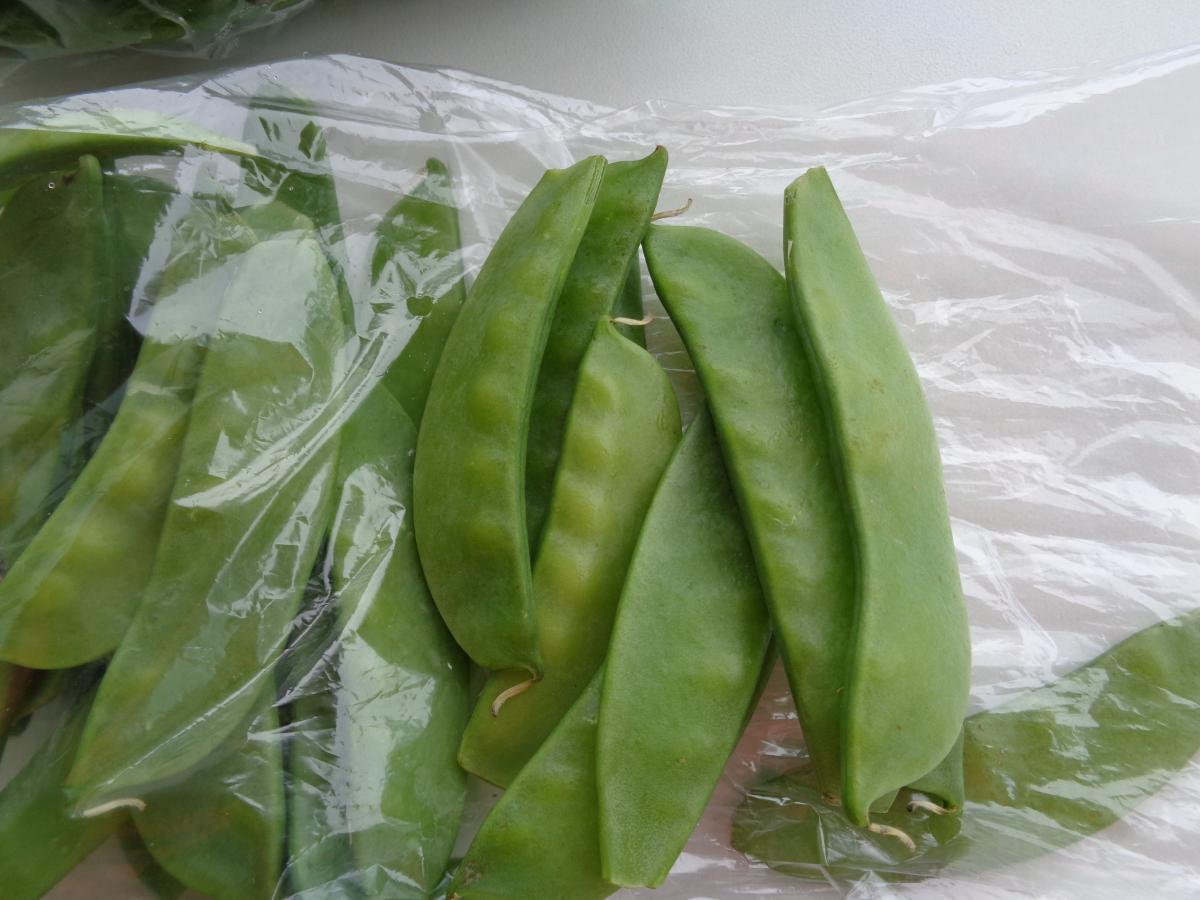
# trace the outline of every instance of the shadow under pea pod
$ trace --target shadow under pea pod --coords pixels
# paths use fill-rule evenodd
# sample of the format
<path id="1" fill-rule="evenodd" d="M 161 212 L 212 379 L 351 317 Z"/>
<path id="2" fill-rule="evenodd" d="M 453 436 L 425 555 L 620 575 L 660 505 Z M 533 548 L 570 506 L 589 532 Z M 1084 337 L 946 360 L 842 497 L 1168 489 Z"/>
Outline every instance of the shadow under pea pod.
<path id="1" fill-rule="evenodd" d="M 968 718 L 964 730 L 965 807 L 961 816 L 938 815 L 916 803 L 922 796 L 906 788 L 876 821 L 902 829 L 916 844 L 911 852 L 897 839 L 853 827 L 843 811 L 822 801 L 811 767 L 784 775 L 755 788 L 737 810 L 733 824 L 734 847 L 784 874 L 810 878 L 852 880 L 872 872 L 892 881 L 919 880 L 951 867 L 955 873 L 976 872 L 1039 857 L 1069 845 L 1114 823 L 1167 783 L 1200 747 L 1200 609 L 1144 629 L 1059 680 L 1026 693 L 1001 706 Z"/>

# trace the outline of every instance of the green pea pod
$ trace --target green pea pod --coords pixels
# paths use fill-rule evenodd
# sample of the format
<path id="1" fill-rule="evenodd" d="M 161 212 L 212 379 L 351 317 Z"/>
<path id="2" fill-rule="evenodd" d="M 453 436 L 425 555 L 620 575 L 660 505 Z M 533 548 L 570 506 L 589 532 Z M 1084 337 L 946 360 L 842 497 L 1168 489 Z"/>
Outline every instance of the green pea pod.
<path id="1" fill-rule="evenodd" d="M 67 668 L 111 654 L 123 636 L 147 585 L 175 477 L 205 349 L 216 323 L 221 298 L 232 289 L 250 263 L 249 250 L 253 237 L 242 221 L 223 207 L 194 200 L 176 224 L 170 260 L 149 293 L 154 299 L 150 325 L 119 411 L 101 444 L 68 493 L 0 585 L 0 658 L 39 668 Z"/>
<path id="2" fill-rule="evenodd" d="M 657 202 L 667 163 L 667 151 L 660 146 L 644 159 L 607 164 L 593 208 L 556 306 L 538 376 L 529 423 L 525 478 L 527 527 L 531 545 L 537 552 L 551 505 L 551 495 L 578 372 L 593 335 L 595 323 L 611 313 L 627 287 L 627 277 Z"/>
<path id="3" fill-rule="evenodd" d="M 168 220 L 168 208 L 178 195 L 172 187 L 152 178 L 106 173 L 104 177 L 105 201 L 112 234 L 113 290 L 99 322 L 96 353 L 89 374 L 84 403 L 89 410 L 108 405 L 106 420 L 96 431 L 100 438 L 116 410 L 116 398 L 131 373 L 138 350 L 138 336 L 128 319 L 137 284 L 159 226 Z"/>
<path id="4" fill-rule="evenodd" d="M 0 792 L 0 846 L 6 849 L 0 856 L 0 882 L 5 900 L 34 900 L 41 897 L 115 832 L 125 817 L 123 812 L 117 811 L 90 818 L 78 818 L 73 815 L 72 805 L 64 790 L 65 778 L 74 758 L 95 691 L 86 687 L 87 680 L 94 679 L 94 673 L 77 673 L 69 693 L 72 701 L 60 724 L 44 745 Z"/>
<path id="5" fill-rule="evenodd" d="M 289 888 L 301 896 L 351 895 L 425 898 L 441 879 L 457 833 L 465 799 L 465 776 L 454 758 L 466 719 L 468 699 L 467 662 L 443 626 L 422 577 L 408 513 L 411 493 L 411 449 L 417 432 L 391 393 L 381 387 L 372 392 L 343 429 L 339 476 L 342 490 L 333 530 L 333 579 L 340 627 L 315 689 L 295 702 L 290 764 L 292 774 Z"/>
<path id="6" fill-rule="evenodd" d="M 338 198 L 324 131 L 314 119 L 315 107 L 296 95 L 283 94 L 277 85 L 268 85 L 250 101 L 243 138 L 259 152 L 241 158 L 242 178 L 239 206 L 269 204 L 286 206 L 308 218 L 327 257 L 346 303 L 350 295 L 346 287 L 347 266 Z"/>
<path id="7" fill-rule="evenodd" d="M 528 674 L 518 669 L 494 674 L 484 686 L 464 736 L 458 758 L 465 769 L 496 784 L 509 784 L 581 693 L 604 660 L 622 586 L 641 524 L 661 474 L 681 436 L 678 404 L 667 375 L 651 354 L 621 336 L 612 323 L 604 318 L 594 326 L 593 337 L 579 371 L 542 545 L 533 574 L 533 588 L 544 669 L 543 678 L 527 686 Z"/>
<path id="8" fill-rule="evenodd" d="M 604 877 L 613 884 L 657 887 L 665 878 L 697 824 L 752 710 L 770 641 L 770 625 L 750 550 L 709 417 L 703 412 L 693 423 L 664 475 L 645 520 L 623 589 L 605 672 L 597 736 L 597 758 L 600 840 Z"/>
<path id="9" fill-rule="evenodd" d="M 429 159 L 423 181 L 389 210 L 376 230 L 372 256 L 369 304 L 372 311 L 382 310 L 389 336 L 401 335 L 406 339 L 395 361 L 390 364 L 383 381 L 416 425 L 421 421 L 436 368 L 448 336 L 462 306 L 465 292 L 459 219 L 449 172 L 439 160 Z"/>
<path id="10" fill-rule="evenodd" d="M 841 780 L 841 698 L 845 685 L 855 582 L 853 547 L 818 393 L 794 321 L 784 279 L 763 257 L 733 239 L 705 229 L 651 225 L 644 245 L 645 255 L 658 294 L 682 336 L 702 382 L 730 478 L 738 501 L 807 743 L 825 791 L 837 796 Z"/>
<path id="11" fill-rule="evenodd" d="M 132 819 L 150 854 L 167 873 L 187 887 L 218 900 L 270 900 L 275 894 L 283 863 L 285 820 L 282 748 L 275 708 L 268 706 L 253 722 L 248 733 L 234 732 L 225 750 L 218 750 L 212 763 L 145 797 L 145 808 L 134 811 Z"/>
<path id="12" fill-rule="evenodd" d="M 605 165 L 603 159 L 594 156 L 567 169 L 547 171 L 512 217 L 481 270 L 452 329 L 433 380 L 418 439 L 414 480 L 414 518 L 422 565 L 439 610 L 459 644 L 477 663 L 490 669 L 524 668 L 537 675 L 542 665 L 537 644 L 528 533 L 525 515 L 525 447 L 535 382 L 553 311 L 595 200 Z"/>
<path id="13" fill-rule="evenodd" d="M 601 900 L 619 889 L 602 878 L 597 820 L 596 733 L 603 670 L 600 671 L 491 811 L 472 842 L 450 885 L 448 900 L 528 900 L 532 898 L 569 898 L 573 900 Z"/>
<path id="14" fill-rule="evenodd" d="M 335 280 L 310 226 L 277 233 L 251 247 L 227 293 L 203 366 L 152 573 L 143 600 L 106 673 L 70 780 L 85 809 L 104 803 L 135 800 L 155 784 L 189 770 L 247 721 L 286 640 L 328 523 L 337 446 L 331 398 L 343 378 L 347 331 Z M 291 210 L 279 210 L 281 222 L 296 217 Z"/>
<path id="15" fill-rule="evenodd" d="M 816 168 L 794 181 L 785 194 L 785 249 L 790 294 L 832 437 L 833 454 L 850 519 L 856 557 L 855 617 L 844 705 L 842 800 L 853 822 L 866 826 L 873 801 L 927 774 L 950 752 L 959 734 L 967 703 L 970 673 L 970 641 L 933 424 L 917 374 L 825 170 Z"/>
<path id="16" fill-rule="evenodd" d="M 617 298 L 612 311 L 614 316 L 638 321 L 644 317 L 644 304 L 639 260 L 636 251 L 626 275 L 621 291 Z M 619 324 L 618 329 L 623 336 L 644 348 L 647 346 L 644 326 Z"/>
<path id="17" fill-rule="evenodd" d="M 735 813 L 733 837 L 736 849 L 790 875 L 852 879 L 872 873 L 894 880 L 926 878 L 946 868 L 956 873 L 975 872 L 1033 859 L 1072 844 L 1115 823 L 1167 783 L 1200 751 L 1200 612 L 1191 612 L 1140 631 L 1068 675 L 965 720 L 963 744 L 966 799 L 962 816 L 939 816 L 922 807 L 907 808 L 920 794 L 905 789 L 890 812 L 876 821 L 904 830 L 917 845 L 911 852 L 892 837 L 864 832 L 849 821 L 844 810 L 824 803 L 807 766 L 755 788 Z"/>
<path id="18" fill-rule="evenodd" d="M 36 177 L 45 172 L 73 167 L 81 155 L 93 155 L 104 160 L 141 155 L 180 154 L 188 147 L 242 157 L 257 156 L 254 146 L 208 131 L 192 123 L 144 109 L 108 108 L 100 112 L 68 110 L 38 115 L 36 127 L 0 125 L 0 190 L 8 189 L 24 180 Z"/>
<path id="19" fill-rule="evenodd" d="M 76 170 L 31 181 L 20 189 L 0 214 L 0 425 L 0 560 L 10 569 L 44 520 L 49 499 L 65 475 L 63 453 L 67 429 L 80 417 L 86 379 L 96 345 L 96 324 L 112 290 L 101 170 L 96 158 L 82 157 Z"/>

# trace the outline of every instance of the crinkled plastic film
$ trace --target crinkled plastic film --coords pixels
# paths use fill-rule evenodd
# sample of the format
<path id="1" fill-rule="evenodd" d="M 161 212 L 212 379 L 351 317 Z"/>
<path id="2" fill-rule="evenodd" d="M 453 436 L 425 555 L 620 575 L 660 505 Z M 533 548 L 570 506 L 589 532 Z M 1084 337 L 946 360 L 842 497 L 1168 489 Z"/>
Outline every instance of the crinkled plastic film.
<path id="1" fill-rule="evenodd" d="M 414 68 L 343 56 L 283 63 L 193 80 L 101 92 L 5 111 L 3 125 L 25 128 L 65 120 L 76 130 L 118 132 L 151 110 L 230 142 L 243 141 L 251 99 L 265 88 L 304 100 L 285 114 L 323 127 L 345 230 L 326 229 L 323 246 L 343 261 L 350 295 L 366 290 L 373 229 L 393 202 L 420 182 L 430 156 L 445 161 L 454 183 L 468 284 L 515 207 L 542 172 L 594 153 L 629 160 L 663 144 L 671 155 L 659 207 L 693 206 L 676 221 L 724 230 L 782 265 L 782 196 L 786 185 L 811 165 L 827 166 L 919 371 L 936 423 L 970 623 L 973 653 L 971 712 L 991 709 L 1061 677 L 1138 630 L 1197 608 L 1200 569 L 1200 183 L 1193 172 L 1200 136 L 1189 110 L 1200 87 L 1200 50 L 1190 48 L 1111 66 L 958 81 L 849 103 L 812 115 L 756 107 L 704 109 L 654 100 L 620 111 L 456 71 Z M 706 899 L 746 896 L 964 897 L 1192 897 L 1200 888 L 1200 769 L 1195 760 L 1163 774 L 1164 786 L 1109 828 L 1038 858 L 983 871 L 943 871 L 902 881 L 863 871 L 805 879 L 786 877 L 730 848 L 730 819 L 750 788 L 803 762 L 803 741 L 781 672 L 776 672 L 693 838 L 662 888 L 619 895 Z M 337 355 L 344 393 L 321 408 L 307 447 L 319 447 L 366 397 L 354 384 L 398 353 L 404 337 L 377 336 Z M 52 897 L 129 897 L 143 894 L 114 839 L 65 878 Z M 227 186 L 236 182 L 237 159 L 192 149 L 179 158 L 132 157 L 119 168 L 192 187 L 208 176 Z M 687 420 L 700 397 L 686 355 L 644 277 L 650 309 L 649 345 L 676 381 Z M 7 748 L 0 771 L 9 779 L 53 727 L 52 706 Z M 325 676 L 300 641 L 277 680 L 296 696 Z M 311 584 L 293 636 L 329 625 L 328 584 Z M 473 782 L 457 853 L 461 853 L 497 791 Z M 300 718 L 252 732 L 269 745 L 320 734 Z M 326 163 L 280 145 L 263 154 L 318 173 Z M 164 250 L 150 255 L 137 289 L 153 284 Z M 434 684 L 413 674 L 413 697 Z M 316 792 L 348 789 L 317 778 Z"/>

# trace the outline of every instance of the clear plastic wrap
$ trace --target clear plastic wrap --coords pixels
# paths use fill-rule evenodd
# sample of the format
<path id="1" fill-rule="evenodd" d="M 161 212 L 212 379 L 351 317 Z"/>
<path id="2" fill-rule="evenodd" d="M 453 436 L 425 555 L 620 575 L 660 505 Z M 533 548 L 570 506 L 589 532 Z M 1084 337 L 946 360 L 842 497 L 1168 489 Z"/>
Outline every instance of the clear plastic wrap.
<path id="1" fill-rule="evenodd" d="M 342 222 L 274 226 L 279 240 L 302 246 L 330 298 L 340 269 L 351 297 L 370 293 L 374 229 L 397 200 L 424 182 L 430 157 L 447 164 L 461 227 L 463 264 L 469 284 L 508 218 L 542 172 L 594 153 L 630 160 L 661 144 L 671 153 L 660 207 L 693 206 L 678 220 L 726 231 L 780 265 L 783 189 L 809 166 L 827 166 L 916 364 L 934 415 L 971 627 L 973 658 L 971 712 L 994 708 L 1070 672 L 1134 632 L 1195 609 L 1200 573 L 1200 361 L 1200 184 L 1191 169 L 1200 152 L 1200 132 L 1187 112 L 1200 85 L 1200 50 L 1190 48 L 1113 66 L 954 82 L 858 101 L 806 117 L 783 109 L 697 108 L 654 100 L 620 111 L 456 71 L 414 68 L 343 56 L 283 63 L 192 80 L 110 91 L 6 110 L 0 126 L 123 133 L 157 116 L 160 134 L 186 125 L 233 151 L 254 143 L 264 161 L 191 149 L 178 157 L 128 157 L 119 170 L 200 193 L 255 189 L 259 200 L 321 184 L 326 166 L 333 172 Z M 965 897 L 1193 897 L 1200 889 L 1200 769 L 1195 760 L 1163 775 L 1164 786 L 1109 828 L 1019 864 L 899 882 L 868 872 L 816 881 L 787 877 L 730 849 L 730 821 L 748 789 L 803 762 L 803 741 L 782 674 L 775 672 L 693 838 L 662 888 L 619 895 L 699 900 L 743 896 Z M 320 470 L 322 451 L 356 408 L 383 428 L 388 415 L 368 412 L 365 383 L 399 353 L 417 320 L 392 299 L 356 312 L 359 339 L 341 343 L 312 320 L 237 325 L 262 343 L 230 350 L 231 367 L 252 353 L 286 369 L 289 349 L 337 374 L 324 386 L 300 375 L 288 399 L 299 413 L 287 434 L 213 434 L 246 485 L 286 494 L 292 475 L 280 458 Z M 256 718 L 251 745 L 296 747 L 346 723 L 319 704 L 330 655 L 319 634 L 350 626 L 329 604 L 330 579 L 360 580 L 367 595 L 388 564 L 388 551 L 358 559 L 353 572 L 317 566 L 276 677 L 284 696 L 311 707 L 282 726 Z M 463 688 L 444 669 L 415 667 L 403 684 L 373 680 L 376 646 L 352 666 L 364 689 L 395 701 L 362 728 L 416 728 L 408 754 L 422 754 L 420 722 L 440 701 L 453 717 Z M 114 839 L 70 874 L 49 896 L 130 897 L 140 891 Z M 687 357 L 645 278 L 649 346 L 673 377 L 688 421 L 700 397 Z M 282 521 L 259 516 L 250 532 L 259 547 L 287 545 L 318 559 L 310 525 L 329 498 L 313 495 Z M 366 796 L 389 769 L 385 759 L 368 759 L 353 783 L 342 782 L 317 739 L 306 792 Z M 175 220 L 161 219 L 133 291 L 132 324 L 145 336 L 149 327 L 136 302 L 181 260 L 169 249 Z M 202 690 L 225 698 L 197 718 L 253 716 L 262 668 L 250 665 L 246 677 Z M 187 765 L 192 730 L 181 725 L 143 753 L 168 781 Z M 10 744 L 0 765 L 0 783 L 33 755 L 57 713 L 53 706 Z M 337 516 L 361 515 L 359 527 L 383 536 L 403 532 L 402 506 L 364 511 L 346 497 Z M 473 781 L 459 853 L 499 791 Z M 379 467 L 365 464 L 352 479 L 362 497 L 379 494 Z M 408 270 L 397 276 L 436 286 L 447 272 Z M 219 776 L 245 787 L 242 801 L 262 811 L 250 779 Z M 328 155 L 313 149 L 308 119 L 324 129 Z M 278 161 L 302 171 L 299 182 L 270 176 Z M 284 272 L 258 260 L 260 287 Z M 263 92 L 301 100 L 253 106 Z M 240 542 L 220 566 L 257 551 Z M 198 659 L 194 674 L 202 678 L 212 660 Z M 439 788 L 454 802 L 454 779 Z M 320 248 L 334 266 L 321 270 Z"/>

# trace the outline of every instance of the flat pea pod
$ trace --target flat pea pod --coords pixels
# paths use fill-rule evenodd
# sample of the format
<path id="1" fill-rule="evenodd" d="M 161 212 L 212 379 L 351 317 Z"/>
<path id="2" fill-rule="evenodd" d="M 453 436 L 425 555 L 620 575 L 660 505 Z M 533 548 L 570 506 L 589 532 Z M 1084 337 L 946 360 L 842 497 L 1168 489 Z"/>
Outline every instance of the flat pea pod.
<path id="1" fill-rule="evenodd" d="M 150 853 L 132 821 L 125 818 L 117 831 L 117 839 L 125 859 L 140 883 L 159 900 L 175 900 L 186 892 L 186 887 L 162 868 Z"/>
<path id="2" fill-rule="evenodd" d="M 930 772 L 953 748 L 965 714 L 970 680 L 970 640 L 933 423 L 917 374 L 825 169 L 817 168 L 798 178 L 785 192 L 785 243 L 787 279 L 793 306 L 818 385 L 851 522 L 857 568 L 854 629 L 845 697 L 843 736 L 843 802 L 853 822 L 867 824 L 871 803 Z"/>
<path id="3" fill-rule="evenodd" d="M 734 239 L 702 228 L 651 225 L 643 248 L 657 293 L 682 336 L 703 385 L 731 481 L 737 497 L 808 746 L 825 791 L 837 796 L 841 780 L 841 698 L 845 683 L 855 581 L 853 547 L 820 402 L 795 324 L 784 279 L 767 260 Z"/>
<path id="4" fill-rule="evenodd" d="M 529 545 L 525 514 L 525 447 L 535 382 L 553 311 L 590 215 L 604 168 L 604 160 L 594 156 L 567 169 L 547 171 L 509 221 L 480 272 L 451 331 L 433 380 L 418 437 L 414 482 L 414 520 L 422 565 L 438 608 L 456 640 L 477 664 L 492 669 L 522 668 L 538 675 L 542 665 L 537 643 Z"/>
<path id="5" fill-rule="evenodd" d="M 448 336 L 465 299 L 465 286 L 458 210 L 455 204 L 450 173 L 443 162 L 429 158 L 422 181 L 387 212 L 377 228 L 371 260 L 371 286 L 368 293 L 371 310 L 383 309 L 389 336 L 403 336 L 404 344 L 384 375 L 384 383 L 415 424 L 420 424 L 438 363 Z"/>
<path id="6" fill-rule="evenodd" d="M 128 319 L 137 285 L 159 226 L 167 224 L 169 207 L 176 202 L 177 194 L 173 187 L 154 178 L 110 173 L 104 175 L 105 205 L 112 235 L 113 291 L 99 321 L 96 351 L 88 377 L 85 404 L 89 411 L 106 404 L 110 407 L 106 421 L 93 429 L 100 437 L 117 409 L 115 401 L 131 372 L 138 350 L 138 336 Z"/>
<path id="7" fill-rule="evenodd" d="M 253 235 L 237 216 L 219 205 L 195 200 L 177 220 L 170 261 L 147 294 L 154 299 L 150 324 L 119 410 L 103 441 L 57 508 L 0 585 L 0 658 L 38 668 L 67 668 L 111 654 L 123 636 L 149 580 L 181 453 L 204 355 L 218 317 L 220 303 L 248 266 Z"/>
<path id="8" fill-rule="evenodd" d="M 380 384 L 344 426 L 339 471 L 341 493 L 332 535 L 332 579 L 339 626 L 323 667 L 294 704 L 289 766 L 292 774 L 289 889 L 301 896 L 374 896 L 426 898 L 441 879 L 458 831 L 466 796 L 466 777 L 455 758 L 468 710 L 468 663 L 441 621 L 421 574 L 409 513 L 411 493 L 411 453 L 417 431 L 395 398 Z"/>
<path id="9" fill-rule="evenodd" d="M 619 889 L 602 878 L 597 822 L 596 731 L 603 674 L 601 670 L 489 813 L 458 868 L 448 889 L 448 900 L 527 900 L 540 897 L 576 900 L 601 900 Z"/>
<path id="10" fill-rule="evenodd" d="M 246 722 L 285 644 L 331 515 L 337 436 L 331 398 L 344 375 L 348 311 L 343 309 L 333 275 L 313 232 L 290 209 L 274 208 L 281 229 L 250 248 L 226 295 L 203 365 L 152 572 L 141 603 L 105 674 L 70 781 L 83 809 L 117 801 L 135 800 L 156 784 L 188 771 Z M 268 218 L 260 213 L 254 225 L 264 229 Z"/>
<path id="11" fill-rule="evenodd" d="M 526 518 L 531 547 L 537 552 L 550 509 L 552 491 L 579 368 L 592 339 L 596 322 L 611 314 L 627 287 L 627 277 L 657 202 L 667 163 L 667 151 L 660 146 L 644 159 L 610 163 L 606 166 L 594 206 L 556 306 L 538 376 L 530 416 L 526 463 Z"/>
<path id="12" fill-rule="evenodd" d="M 622 586 L 640 527 L 661 475 L 679 439 L 681 427 L 678 404 L 666 373 L 651 354 L 621 336 L 611 322 L 604 318 L 594 326 L 593 337 L 579 370 L 542 545 L 533 573 L 533 588 L 544 669 L 543 677 L 496 708 L 499 701 L 528 680 L 528 674 L 517 669 L 494 674 L 484 686 L 463 738 L 459 759 L 465 769 L 498 785 L 508 785 L 580 694 L 604 660 Z"/>
<path id="13" fill-rule="evenodd" d="M 757 573 L 710 419 L 703 412 L 696 418 L 664 474 L 642 528 L 622 593 L 605 669 L 597 736 L 597 767 L 600 839 L 604 878 L 622 886 L 656 886 L 664 880 L 696 826 L 753 709 L 770 642 L 770 625 Z"/>
<path id="14" fill-rule="evenodd" d="M 127 108 L 108 108 L 100 112 L 73 110 L 38 113 L 35 126 L 17 125 L 0 125 L 0 192 L 45 172 L 72 167 L 81 155 L 92 155 L 104 160 L 143 155 L 179 155 L 188 147 L 241 157 L 253 157 L 258 154 L 252 145 L 214 133 L 192 123 L 151 110 Z"/>
<path id="15" fill-rule="evenodd" d="M 1171 780 L 1200 750 L 1200 612 L 1192 611 L 1142 630 L 1067 675 L 965 720 L 963 747 L 966 802 L 961 816 L 940 816 L 906 805 L 921 795 L 905 789 L 889 814 L 877 820 L 904 830 L 917 845 L 911 852 L 894 839 L 855 828 L 842 810 L 824 803 L 806 766 L 755 788 L 734 815 L 734 847 L 788 874 L 826 879 L 826 872 L 847 880 L 875 873 L 892 881 L 927 878 L 945 868 L 956 873 L 976 872 L 1043 856 L 1111 826 Z"/>
<path id="16" fill-rule="evenodd" d="M 43 746 L 0 792 L 0 845 L 6 849 L 0 856 L 0 880 L 6 900 L 37 900 L 114 833 L 126 816 L 121 811 L 84 819 L 73 816 L 73 805 L 64 790 L 65 779 L 74 757 L 95 692 L 85 685 L 95 674 L 77 673 L 68 694 L 72 700 L 59 725 Z"/>
<path id="17" fill-rule="evenodd" d="M 95 157 L 81 157 L 73 170 L 32 180 L 19 189 L 0 214 L 0 430 L 0 562 L 10 569 L 44 520 L 49 498 L 63 477 L 66 430 L 82 415 L 82 399 L 96 344 L 96 325 L 113 289 L 107 244 L 108 224 L 104 206 L 102 173 Z"/>
<path id="18" fill-rule="evenodd" d="M 216 751 L 212 762 L 146 797 L 144 809 L 134 810 L 132 819 L 149 853 L 166 872 L 184 886 L 218 900 L 268 900 L 276 895 L 284 854 L 285 810 L 282 746 L 275 709 L 269 704 L 255 719 L 246 733 L 234 732 L 224 748 Z"/>

